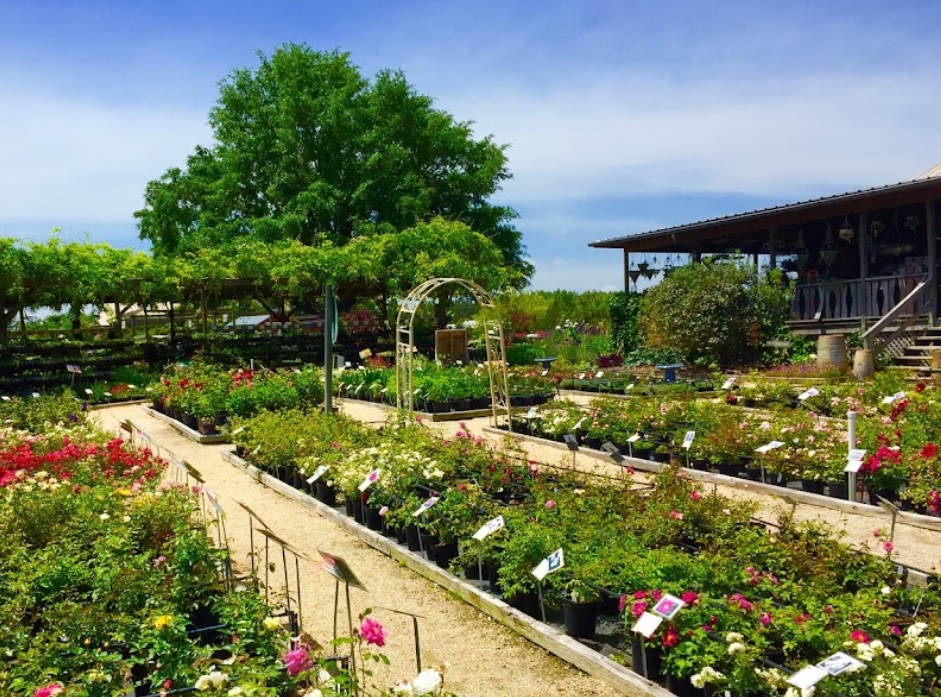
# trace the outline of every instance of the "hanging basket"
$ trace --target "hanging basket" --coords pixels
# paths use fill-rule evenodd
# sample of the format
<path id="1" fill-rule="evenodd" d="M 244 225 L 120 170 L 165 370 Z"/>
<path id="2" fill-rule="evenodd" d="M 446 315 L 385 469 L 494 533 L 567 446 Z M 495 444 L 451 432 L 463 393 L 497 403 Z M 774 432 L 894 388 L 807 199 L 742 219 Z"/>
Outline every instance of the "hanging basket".
<path id="1" fill-rule="evenodd" d="M 631 269 L 628 273 L 630 278 L 632 282 L 636 283 L 641 275 L 640 271 L 635 269 Z"/>
<path id="2" fill-rule="evenodd" d="M 831 266 L 837 257 L 839 253 L 837 250 L 824 249 L 819 254 L 820 258 L 827 266 Z"/>
<path id="3" fill-rule="evenodd" d="M 646 275 L 647 269 L 648 271 L 649 266 L 648 262 L 644 261 L 641 262 L 637 264 L 640 271 Z"/>

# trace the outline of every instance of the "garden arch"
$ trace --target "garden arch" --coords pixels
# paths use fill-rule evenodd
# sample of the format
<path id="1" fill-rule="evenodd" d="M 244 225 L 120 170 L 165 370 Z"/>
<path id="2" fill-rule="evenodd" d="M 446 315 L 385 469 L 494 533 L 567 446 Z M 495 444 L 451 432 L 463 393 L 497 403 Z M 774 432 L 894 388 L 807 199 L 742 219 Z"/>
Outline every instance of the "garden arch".
<path id="1" fill-rule="evenodd" d="M 435 278 L 424 282 L 412 289 L 401 305 L 396 319 L 396 356 L 397 408 L 413 412 L 414 406 L 413 375 L 414 369 L 414 317 L 420 305 L 428 295 L 443 286 L 452 284 L 460 286 L 469 292 L 481 308 L 494 308 L 493 300 L 481 286 L 469 280 L 458 278 Z M 512 431 L 511 405 L 507 375 L 502 324 L 491 319 L 485 319 L 483 328 L 485 340 L 493 419 L 493 424 L 497 425 L 498 413 L 505 413 L 508 430 Z"/>

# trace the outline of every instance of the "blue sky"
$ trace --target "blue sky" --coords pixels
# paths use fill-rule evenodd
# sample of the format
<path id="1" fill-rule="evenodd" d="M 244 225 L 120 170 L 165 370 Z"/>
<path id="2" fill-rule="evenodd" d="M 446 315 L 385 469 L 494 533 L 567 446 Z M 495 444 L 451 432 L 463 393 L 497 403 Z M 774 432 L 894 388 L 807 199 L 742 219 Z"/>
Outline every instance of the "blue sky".
<path id="1" fill-rule="evenodd" d="M 316 49 L 345 49 L 367 75 L 383 68 L 401 68 L 418 90 L 435 98 L 437 105 L 507 145 L 513 177 L 498 197 L 520 212 L 519 225 L 536 268 L 535 288 L 613 289 L 622 283 L 619 253 L 587 248 L 590 241 L 798 199 L 909 179 L 941 159 L 940 4 L 923 0 L 762 3 L 739 0 L 608 0 L 503 2 L 258 0 L 134 1 L 0 0 L 0 234 L 44 239 L 52 226 L 61 226 L 66 236 L 140 247 L 132 214 L 141 205 L 145 183 L 184 161 L 196 145 L 212 142 L 206 118 L 217 96 L 217 82 L 234 68 L 256 65 L 255 51 L 269 53 L 283 42 L 304 42 Z"/>

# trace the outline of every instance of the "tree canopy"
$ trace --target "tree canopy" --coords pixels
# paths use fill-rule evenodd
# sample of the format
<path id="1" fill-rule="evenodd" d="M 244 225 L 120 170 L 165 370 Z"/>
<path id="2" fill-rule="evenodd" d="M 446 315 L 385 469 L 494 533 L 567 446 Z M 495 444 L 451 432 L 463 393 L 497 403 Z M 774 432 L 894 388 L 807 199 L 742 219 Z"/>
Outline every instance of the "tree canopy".
<path id="1" fill-rule="evenodd" d="M 361 237 L 368 241 L 375 236 L 406 231 L 420 234 L 435 216 L 462 223 L 494 243 L 507 272 L 502 279 L 521 287 L 532 274 L 511 209 L 488 201 L 510 175 L 504 150 L 491 136 L 475 139 L 470 123 L 458 122 L 450 114 L 434 108 L 432 99 L 416 92 L 400 71 L 383 71 L 368 81 L 344 52 L 317 52 L 304 45 L 286 44 L 269 56 L 260 53 L 258 68 L 234 70 L 221 84 L 219 100 L 208 117 L 216 142 L 210 147 L 197 147 L 182 169 L 174 167 L 146 186 L 144 209 L 136 212 L 141 238 L 151 241 L 156 257 L 193 254 L 207 247 L 222 247 L 239 242 L 296 243 L 309 247 L 340 248 Z M 412 248 L 417 256 L 421 243 L 409 238 L 393 244 Z"/>

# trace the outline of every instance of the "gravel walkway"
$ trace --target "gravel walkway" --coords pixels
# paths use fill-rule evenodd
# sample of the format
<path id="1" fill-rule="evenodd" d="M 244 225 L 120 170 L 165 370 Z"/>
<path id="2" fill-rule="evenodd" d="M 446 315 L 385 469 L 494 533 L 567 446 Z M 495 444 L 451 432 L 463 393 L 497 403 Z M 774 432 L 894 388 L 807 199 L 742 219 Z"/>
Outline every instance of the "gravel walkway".
<path id="1" fill-rule="evenodd" d="M 392 660 L 391 668 L 375 668 L 377 685 L 389 685 L 402 678 L 414 678 L 414 644 L 410 619 L 375 607 L 382 606 L 421 615 L 420 625 L 423 667 L 445 666 L 445 686 L 463 696 L 506 695 L 510 697 L 580 696 L 614 697 L 618 693 L 592 677 L 577 671 L 443 590 L 343 532 L 337 525 L 256 482 L 251 476 L 222 459 L 221 453 L 233 449 L 231 445 L 200 445 L 189 440 L 168 425 L 147 415 L 139 404 L 107 408 L 94 413 L 104 428 L 120 434 L 120 423 L 129 418 L 161 446 L 198 469 L 226 512 L 226 523 L 233 560 L 243 570 L 249 568 L 249 517 L 237 503 L 249 505 L 280 538 L 315 559 L 321 549 L 344 557 L 369 591 L 350 590 L 354 614 L 373 606 L 375 616 L 390 630 L 384 653 Z M 311 563 L 300 563 L 304 630 L 321 642 L 332 636 L 334 580 Z M 283 592 L 280 552 L 274 558 L 277 568 L 270 578 L 274 590 Z M 361 414 L 365 420 L 381 420 L 385 417 L 378 408 Z M 255 548 L 260 551 L 263 539 L 255 534 Z M 290 568 L 292 590 L 294 586 L 294 568 Z"/>

